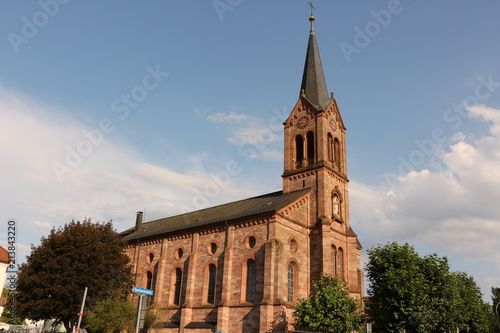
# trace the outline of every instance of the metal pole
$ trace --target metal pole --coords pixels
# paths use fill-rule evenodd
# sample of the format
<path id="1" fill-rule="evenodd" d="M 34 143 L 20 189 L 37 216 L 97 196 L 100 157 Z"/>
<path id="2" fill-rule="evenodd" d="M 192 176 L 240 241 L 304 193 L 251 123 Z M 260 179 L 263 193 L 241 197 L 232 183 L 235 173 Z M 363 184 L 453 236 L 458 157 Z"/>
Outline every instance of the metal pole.
<path id="1" fill-rule="evenodd" d="M 138 303 L 138 307 L 136 321 L 136 328 L 135 333 L 138 333 L 139 331 L 140 322 L 140 318 L 142 307 L 142 298 L 146 295 L 140 294 L 139 297 Z"/>
<path id="2" fill-rule="evenodd" d="M 76 331 L 77 332 L 81 331 L 80 330 L 80 327 L 83 315 L 84 308 L 86 299 L 87 293 L 88 288 L 86 287 L 85 287 L 83 299 L 80 311 L 78 314 L 79 317 L 77 326 Z"/>

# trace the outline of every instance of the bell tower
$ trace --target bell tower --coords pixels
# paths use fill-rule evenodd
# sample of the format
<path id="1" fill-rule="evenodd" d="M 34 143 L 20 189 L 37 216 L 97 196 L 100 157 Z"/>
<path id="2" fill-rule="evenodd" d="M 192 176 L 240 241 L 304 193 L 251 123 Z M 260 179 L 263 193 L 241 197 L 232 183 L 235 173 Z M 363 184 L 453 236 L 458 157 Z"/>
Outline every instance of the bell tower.
<path id="1" fill-rule="evenodd" d="M 310 16 L 311 27 L 299 98 L 295 106 L 284 124 L 284 138 L 285 142 L 283 184 L 283 189 L 285 193 L 305 188 L 312 188 L 316 195 L 316 213 L 315 220 L 326 218 L 348 224 L 347 186 L 348 182 L 346 163 L 345 127 L 333 94 L 328 95 L 326 84 L 313 24 L 316 18 Z"/>
<path id="2" fill-rule="evenodd" d="M 359 254 L 361 247 L 356 235 L 351 228 L 349 216 L 348 183 L 346 160 L 345 127 L 333 93 L 328 93 L 314 28 L 315 17 L 310 17 L 311 26 L 299 98 L 284 125 L 284 157 L 283 192 L 287 193 L 307 188 L 311 189 L 310 219 L 306 224 L 310 231 L 311 281 L 317 280 L 321 274 L 340 275 L 347 283 L 352 295 L 357 295 L 361 297 L 363 285 Z"/>

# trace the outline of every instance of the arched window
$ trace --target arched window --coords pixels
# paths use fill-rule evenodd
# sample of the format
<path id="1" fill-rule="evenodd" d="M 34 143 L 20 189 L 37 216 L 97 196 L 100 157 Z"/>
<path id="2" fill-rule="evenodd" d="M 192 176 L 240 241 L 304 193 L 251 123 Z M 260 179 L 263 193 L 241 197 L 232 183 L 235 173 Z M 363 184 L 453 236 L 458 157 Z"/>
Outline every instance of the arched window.
<path id="1" fill-rule="evenodd" d="M 255 300 L 256 286 L 256 262 L 252 259 L 248 259 L 247 264 L 247 270 L 246 291 L 246 301 L 251 302 Z"/>
<path id="2" fill-rule="evenodd" d="M 314 139 L 314 134 L 312 131 L 308 131 L 306 136 L 307 142 L 307 158 L 311 160 L 314 160 L 314 146 L 315 148 Z"/>
<path id="3" fill-rule="evenodd" d="M 298 134 L 295 139 L 296 157 L 296 161 L 300 163 L 304 158 L 304 144 L 302 135 Z"/>
<path id="4" fill-rule="evenodd" d="M 182 281 L 182 271 L 180 268 L 176 268 L 175 271 L 175 279 L 174 292 L 174 296 L 173 303 L 176 305 L 180 305 L 180 300 Z"/>
<path id="5" fill-rule="evenodd" d="M 341 163 L 340 146 L 339 140 L 336 137 L 334 140 L 334 160 L 339 167 L 340 167 Z"/>
<path id="6" fill-rule="evenodd" d="M 331 249 L 331 259 L 332 271 L 332 275 L 337 275 L 337 270 L 336 272 L 337 266 L 337 250 L 334 244 L 333 246 L 332 244 Z"/>
<path id="7" fill-rule="evenodd" d="M 294 302 L 295 298 L 295 294 L 296 272 L 296 268 L 293 262 L 288 265 L 288 271 L 287 292 L 287 299 L 290 303 Z"/>
<path id="8" fill-rule="evenodd" d="M 153 273 L 149 271 L 147 271 L 146 276 L 146 289 L 152 289 L 153 279 Z"/>
<path id="9" fill-rule="evenodd" d="M 344 278 L 343 269 L 343 249 L 341 248 L 338 249 L 337 264 L 337 275 L 343 279 Z"/>
<path id="10" fill-rule="evenodd" d="M 328 148 L 328 160 L 331 162 L 335 161 L 334 160 L 334 143 L 332 135 L 329 132 L 328 134 L 327 140 Z"/>
<path id="11" fill-rule="evenodd" d="M 215 297 L 216 277 L 216 272 L 217 268 L 214 264 L 210 264 L 208 270 L 209 275 L 208 278 L 207 302 L 207 303 L 211 304 L 215 304 Z"/>

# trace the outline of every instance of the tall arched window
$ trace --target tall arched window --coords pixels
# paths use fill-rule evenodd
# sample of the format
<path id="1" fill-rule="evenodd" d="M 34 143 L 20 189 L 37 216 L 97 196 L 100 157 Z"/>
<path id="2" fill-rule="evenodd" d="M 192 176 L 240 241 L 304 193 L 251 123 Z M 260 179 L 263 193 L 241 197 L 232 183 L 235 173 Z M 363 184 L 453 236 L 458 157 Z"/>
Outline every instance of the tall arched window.
<path id="1" fill-rule="evenodd" d="M 176 268 L 175 271 L 175 279 L 174 292 L 174 296 L 173 303 L 176 305 L 180 305 L 180 300 L 182 281 L 182 271 L 180 268 Z"/>
<path id="2" fill-rule="evenodd" d="M 337 275 L 337 270 L 336 272 L 337 266 L 337 250 L 334 244 L 333 246 L 332 244 L 331 249 L 331 259 L 332 271 L 332 275 Z"/>
<path id="3" fill-rule="evenodd" d="M 341 248 L 338 249 L 337 264 L 337 275 L 343 279 L 344 278 L 343 269 L 343 249 Z"/>
<path id="4" fill-rule="evenodd" d="M 299 164 L 304 158 L 304 144 L 302 135 L 298 134 L 295 138 L 296 157 L 296 160 Z"/>
<path id="5" fill-rule="evenodd" d="M 314 161 L 314 157 L 315 151 L 314 153 L 315 147 L 314 138 L 314 134 L 312 131 L 308 131 L 306 135 L 307 143 L 307 159 Z"/>
<path id="6" fill-rule="evenodd" d="M 147 271 L 146 276 L 146 289 L 152 289 L 153 279 L 153 273 L 151 271 Z"/>
<path id="7" fill-rule="evenodd" d="M 340 167 L 341 163 L 340 146 L 339 140 L 336 137 L 334 140 L 334 160 L 339 167 Z"/>
<path id="8" fill-rule="evenodd" d="M 287 298 L 288 302 L 292 303 L 295 299 L 295 294 L 294 294 L 296 287 L 295 289 L 296 277 L 296 269 L 294 264 L 293 262 L 288 265 L 288 273 L 287 294 Z"/>
<path id="9" fill-rule="evenodd" d="M 251 302 L 255 300 L 256 286 L 256 262 L 252 259 L 248 259 L 247 264 L 247 270 L 246 291 L 246 301 Z"/>
<path id="10" fill-rule="evenodd" d="M 327 140 L 328 148 L 328 160 L 331 162 L 335 161 L 334 160 L 334 143 L 332 135 L 329 133 L 328 132 Z"/>
<path id="11" fill-rule="evenodd" d="M 207 302 L 207 303 L 212 304 L 216 303 L 215 302 L 215 297 L 216 277 L 216 272 L 217 268 L 214 264 L 210 264 L 208 270 L 209 275 L 208 280 Z"/>

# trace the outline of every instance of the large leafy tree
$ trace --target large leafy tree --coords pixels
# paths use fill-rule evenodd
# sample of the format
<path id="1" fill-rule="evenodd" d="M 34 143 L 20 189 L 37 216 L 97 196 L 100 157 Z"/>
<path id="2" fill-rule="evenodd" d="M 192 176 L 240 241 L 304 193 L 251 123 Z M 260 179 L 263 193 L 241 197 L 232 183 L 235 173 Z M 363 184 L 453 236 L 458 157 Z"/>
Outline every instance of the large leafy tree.
<path id="1" fill-rule="evenodd" d="M 498 333 L 500 333 L 500 318 L 497 317 L 497 314 L 500 314 L 500 288 L 496 287 L 492 287 L 491 289 L 492 295 L 492 307 L 493 313 L 491 327 L 491 332 Z"/>
<path id="2" fill-rule="evenodd" d="M 473 279 L 464 273 L 454 273 L 450 272 L 447 259 L 439 257 L 435 254 L 421 257 L 410 244 L 391 243 L 381 246 L 376 246 L 368 251 L 369 260 L 366 266 L 367 275 L 370 285 L 368 292 L 370 299 L 369 314 L 374 322 L 373 332 L 396 333 L 404 330 L 408 333 L 419 332 L 455 332 L 457 328 L 462 332 L 486 332 L 489 321 L 487 304 L 482 301 L 482 295 L 479 288 Z"/>
<path id="3" fill-rule="evenodd" d="M 312 294 L 307 298 L 299 300 L 295 307 L 293 315 L 295 318 L 299 327 L 305 327 L 309 329 L 318 330 L 322 332 L 340 333 L 344 333 L 361 330 L 363 319 L 362 313 L 358 309 L 357 302 L 349 297 L 348 289 L 339 277 L 326 275 L 314 284 Z"/>
<path id="4" fill-rule="evenodd" d="M 445 294 L 444 322 L 443 327 L 447 332 L 455 332 L 458 328 L 460 332 L 489 332 L 491 313 L 491 307 L 482 300 L 483 296 L 479 287 L 476 283 L 473 278 L 462 272 L 450 272 L 449 279 Z"/>
<path id="5" fill-rule="evenodd" d="M 130 290 L 132 283 L 129 259 L 124 253 L 122 239 L 113 228 L 111 222 L 99 224 L 93 223 L 89 219 L 82 222 L 71 222 L 62 227 L 52 230 L 49 236 L 42 237 L 40 246 L 32 246 L 31 254 L 27 258 L 27 262 L 19 267 L 18 284 L 17 311 L 23 317 L 35 320 L 53 319 L 64 324 L 65 328 L 70 332 L 70 321 L 77 321 L 77 314 L 80 309 L 85 287 L 88 287 L 87 306 L 92 306 L 97 300 L 106 298 L 111 294 L 124 294 Z"/>

